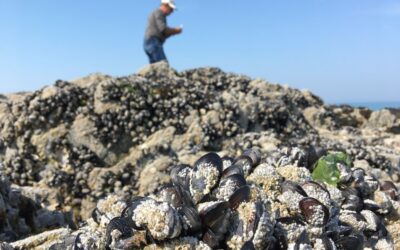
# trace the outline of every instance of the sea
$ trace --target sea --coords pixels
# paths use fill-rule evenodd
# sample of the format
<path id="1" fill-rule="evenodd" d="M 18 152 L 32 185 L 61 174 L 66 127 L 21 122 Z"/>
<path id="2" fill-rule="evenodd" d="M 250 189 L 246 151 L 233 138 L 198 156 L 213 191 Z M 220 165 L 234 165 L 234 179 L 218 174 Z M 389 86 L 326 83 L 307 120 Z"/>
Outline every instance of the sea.
<path id="1" fill-rule="evenodd" d="M 395 108 L 400 109 L 400 101 L 398 102 L 359 102 L 339 103 L 333 103 L 336 105 L 346 104 L 351 106 L 354 107 L 363 107 L 368 108 L 374 111 L 379 110 L 385 108 Z"/>

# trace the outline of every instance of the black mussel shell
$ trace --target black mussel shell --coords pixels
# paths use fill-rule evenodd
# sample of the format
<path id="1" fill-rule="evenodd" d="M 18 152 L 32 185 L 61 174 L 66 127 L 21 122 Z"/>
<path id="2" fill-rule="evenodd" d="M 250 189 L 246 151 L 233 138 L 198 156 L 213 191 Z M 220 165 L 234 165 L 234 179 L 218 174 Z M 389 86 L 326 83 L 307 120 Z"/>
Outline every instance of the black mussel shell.
<path id="1" fill-rule="evenodd" d="M 217 189 L 214 190 L 214 195 L 217 200 L 223 200 L 229 197 L 238 189 L 243 186 L 247 185 L 247 183 L 245 179 L 242 175 L 238 174 L 234 174 L 234 175 L 229 176 L 226 178 L 221 179 L 220 183 Z"/>
<path id="2" fill-rule="evenodd" d="M 232 175 L 234 175 L 238 174 L 244 176 L 244 172 L 242 168 L 239 166 L 234 164 L 227 168 L 222 172 L 222 178 L 226 178 Z"/>
<path id="3" fill-rule="evenodd" d="M 361 216 L 362 216 L 364 221 L 366 221 L 369 226 L 369 227 L 364 230 L 364 234 L 369 237 L 379 230 L 382 223 L 380 218 L 373 212 L 369 210 L 365 210 L 361 211 Z"/>
<path id="4" fill-rule="evenodd" d="M 384 192 L 393 200 L 398 200 L 398 192 L 397 188 L 394 184 L 393 182 L 389 181 L 385 181 L 380 184 L 380 190 Z"/>
<path id="5" fill-rule="evenodd" d="M 360 194 L 358 190 L 354 188 L 350 187 L 345 188 L 347 189 L 342 190 L 343 196 L 344 194 L 345 199 L 342 205 L 342 207 L 346 209 L 346 210 L 361 211 L 363 208 L 363 201 L 360 197 Z"/>
<path id="6" fill-rule="evenodd" d="M 320 183 L 313 181 L 308 181 L 304 183 L 300 186 L 304 188 L 305 187 L 310 186 L 315 188 L 319 190 L 321 190 L 326 193 L 329 198 L 330 198 L 330 194 L 328 190 Z"/>
<path id="7" fill-rule="evenodd" d="M 139 196 L 137 196 L 133 198 L 132 199 L 126 208 L 122 211 L 121 216 L 122 217 L 127 218 L 131 220 L 133 215 L 134 211 L 141 202 L 146 200 L 150 198 Z"/>
<path id="8" fill-rule="evenodd" d="M 291 159 L 291 161 L 295 161 L 293 163 L 297 162 L 296 163 L 296 165 L 300 167 L 307 167 L 308 163 L 308 156 L 307 151 L 301 149 L 297 147 L 293 148 L 290 148 L 288 152 L 290 154 L 289 159 Z"/>
<path id="9" fill-rule="evenodd" d="M 214 167 L 215 167 L 220 171 L 218 172 L 222 172 L 223 164 L 222 160 L 219 156 L 218 154 L 211 152 L 203 156 L 195 162 L 194 167 L 196 169 L 200 166 L 204 164 L 210 164 Z"/>
<path id="10" fill-rule="evenodd" d="M 225 156 L 221 158 L 223 163 L 223 169 L 225 169 L 232 165 L 234 161 L 234 159 L 233 158 L 228 156 Z"/>
<path id="11" fill-rule="evenodd" d="M 176 187 L 172 185 L 166 185 L 162 187 L 159 190 L 156 195 L 161 198 L 162 196 L 163 201 L 167 202 L 168 203 L 175 208 L 180 207 L 183 205 L 183 202 L 179 188 Z"/>
<path id="12" fill-rule="evenodd" d="M 307 194 L 301 186 L 291 181 L 284 181 L 281 186 L 282 191 L 281 192 L 283 193 L 288 191 L 298 193 L 303 196 L 305 197 L 309 196 Z"/>
<path id="13" fill-rule="evenodd" d="M 219 238 L 212 230 L 208 229 L 207 230 L 207 231 L 203 234 L 202 241 L 206 243 L 210 248 L 214 249 L 218 248 L 219 244 Z"/>
<path id="14" fill-rule="evenodd" d="M 98 208 L 96 207 L 95 207 L 92 212 L 91 215 L 92 219 L 98 224 L 100 223 L 100 219 L 102 215 Z"/>
<path id="15" fill-rule="evenodd" d="M 239 157 L 234 161 L 233 165 L 236 165 L 242 168 L 243 169 L 250 169 L 253 167 L 253 163 L 252 159 L 249 156 L 243 155 Z"/>
<path id="16" fill-rule="evenodd" d="M 381 208 L 378 204 L 371 200 L 366 200 L 364 201 L 363 202 L 363 209 L 368 210 L 369 210 L 375 213 L 379 213 L 379 211 Z"/>
<path id="17" fill-rule="evenodd" d="M 260 164 L 261 158 L 261 153 L 258 149 L 252 148 L 254 149 L 248 149 L 243 152 L 242 156 L 246 156 L 250 158 L 252 163 L 252 167 L 254 167 Z"/>
<path id="18" fill-rule="evenodd" d="M 344 250 L 362 250 L 363 248 L 363 237 L 360 235 L 348 235 L 350 236 L 345 236 L 341 237 L 335 242 L 337 249 Z"/>
<path id="19" fill-rule="evenodd" d="M 192 207 L 181 207 L 178 212 L 184 219 L 187 223 L 188 228 L 187 231 L 188 234 L 193 234 L 198 232 L 201 231 L 202 227 L 201 220 L 199 214 L 198 214 L 196 209 Z"/>
<path id="20" fill-rule="evenodd" d="M 247 184 L 247 183 L 243 175 L 237 174 L 233 174 L 235 175 L 231 175 L 226 178 L 222 179 L 222 181 L 220 183 L 221 188 L 223 186 L 229 181 L 233 181 L 237 187 L 241 187 Z"/>
<path id="21" fill-rule="evenodd" d="M 303 244 L 310 244 L 307 234 L 306 230 L 304 230 L 297 239 L 295 243 L 294 249 L 296 250 L 300 250 L 300 246 Z"/>
<path id="22" fill-rule="evenodd" d="M 246 241 L 244 245 L 239 249 L 241 250 L 256 250 L 256 249 L 252 241 L 250 240 L 248 241 Z"/>
<path id="23" fill-rule="evenodd" d="M 16 241 L 18 240 L 18 236 L 14 231 L 10 230 L 4 230 L 2 234 L 2 237 L 4 241 L 11 242 Z"/>
<path id="24" fill-rule="evenodd" d="M 379 225 L 379 229 L 378 230 L 381 236 L 383 237 L 387 237 L 389 233 L 386 227 L 382 221 Z"/>
<path id="25" fill-rule="evenodd" d="M 326 231 L 325 235 L 335 241 L 339 239 L 340 237 L 349 236 L 353 231 L 353 227 L 348 224 L 344 222 L 340 221 L 338 227 L 333 230 L 334 231 L 330 230 Z"/>
<path id="26" fill-rule="evenodd" d="M 336 250 L 336 246 L 333 240 L 330 238 L 326 236 L 322 236 L 322 238 L 321 239 L 325 248 L 325 250 Z"/>
<path id="27" fill-rule="evenodd" d="M 186 221 L 188 228 L 186 233 L 189 234 L 193 234 L 198 232 L 202 230 L 202 225 L 200 217 L 196 209 L 192 207 L 188 206 L 183 206 L 185 207 L 180 208 L 178 212 L 184 219 L 184 221 Z"/>
<path id="28" fill-rule="evenodd" d="M 356 168 L 352 170 L 352 174 L 356 182 L 357 181 L 363 181 L 364 179 L 365 174 L 365 170 L 361 168 Z"/>
<path id="29" fill-rule="evenodd" d="M 194 205 L 194 201 L 192 199 L 189 189 L 186 189 L 180 186 L 175 186 L 176 191 L 179 196 L 179 198 L 181 201 L 182 206 L 189 206 L 193 207 Z"/>
<path id="30" fill-rule="evenodd" d="M 314 164 L 318 161 L 319 157 L 314 147 L 312 146 L 311 146 L 306 150 L 307 166 L 306 166 L 311 172 L 314 168 Z"/>
<path id="31" fill-rule="evenodd" d="M 302 219 L 298 216 L 295 216 L 291 217 L 281 217 L 277 219 L 277 222 L 288 225 L 291 224 L 295 223 L 301 225 L 305 225 L 305 224 Z"/>
<path id="32" fill-rule="evenodd" d="M 231 209 L 235 209 L 241 204 L 239 203 L 245 202 L 250 200 L 250 187 L 247 185 L 245 185 L 238 189 L 230 196 L 229 201 L 229 202 Z"/>
<path id="33" fill-rule="evenodd" d="M 323 221 L 323 226 L 324 224 L 325 226 L 329 219 L 329 212 L 328 208 L 316 199 L 309 197 L 307 197 L 300 200 L 299 205 L 300 210 L 303 216 L 308 223 L 312 223 L 313 215 L 314 217 L 315 209 L 316 207 L 320 207 L 322 210 L 324 214 Z"/>
<path id="34" fill-rule="evenodd" d="M 189 165 L 185 165 L 184 164 L 180 165 L 173 167 L 170 173 L 171 180 L 174 185 L 178 185 L 183 187 L 186 188 L 190 185 L 189 184 L 191 168 Z"/>
<path id="35" fill-rule="evenodd" d="M 156 195 L 164 201 L 176 208 L 184 206 L 194 206 L 194 203 L 191 196 L 190 191 L 188 191 L 188 188 L 185 188 L 179 185 L 175 185 L 167 184 L 160 188 Z"/>
<path id="36" fill-rule="evenodd" d="M 204 225 L 211 228 L 212 227 L 223 218 L 226 211 L 229 207 L 229 203 L 225 201 L 221 202 L 219 202 L 214 204 L 207 208 L 199 214 Z"/>
<path id="37" fill-rule="evenodd" d="M 84 250 L 80 237 L 80 235 L 83 233 L 80 233 L 76 236 L 74 244 L 74 248 L 72 249 L 77 250 Z"/>
<path id="38" fill-rule="evenodd" d="M 108 225 L 106 231 L 106 249 L 109 249 L 109 246 L 112 242 L 112 238 L 111 234 L 113 230 L 117 230 L 122 233 L 121 234 L 122 239 L 123 238 L 127 238 L 132 236 L 133 234 L 133 230 L 131 221 L 130 223 L 128 219 L 129 218 L 117 217 L 111 220 Z"/>
<path id="39" fill-rule="evenodd" d="M 385 191 L 393 189 L 393 190 L 397 191 L 397 187 L 395 186 L 393 182 L 389 181 L 383 181 L 380 185 L 380 190 Z"/>
<path id="40" fill-rule="evenodd" d="M 306 163 L 307 166 L 306 167 L 311 171 L 313 171 L 316 164 L 319 159 L 320 158 L 326 154 L 326 150 L 324 148 L 310 145 L 305 151 Z"/>
<path id="41" fill-rule="evenodd" d="M 274 243 L 267 249 L 270 250 L 287 250 L 288 248 L 288 243 L 286 238 L 285 235 L 281 234 L 277 235 L 274 234 L 274 236 L 276 239 Z"/>

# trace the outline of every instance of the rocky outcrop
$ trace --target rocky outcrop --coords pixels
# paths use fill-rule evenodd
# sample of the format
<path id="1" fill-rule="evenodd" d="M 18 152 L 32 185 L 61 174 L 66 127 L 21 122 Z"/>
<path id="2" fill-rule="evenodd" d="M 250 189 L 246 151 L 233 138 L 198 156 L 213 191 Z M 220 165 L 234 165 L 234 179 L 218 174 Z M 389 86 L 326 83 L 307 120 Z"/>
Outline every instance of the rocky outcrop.
<path id="1" fill-rule="evenodd" d="M 385 110 L 373 112 L 367 109 L 359 109 L 344 105 L 340 106 L 325 105 L 321 99 L 308 91 L 303 91 L 236 74 L 224 72 L 217 68 L 201 68 L 178 72 L 163 63 L 149 65 L 136 74 L 117 78 L 100 74 L 94 74 L 71 82 L 59 80 L 53 85 L 31 93 L 19 93 L 0 97 L 0 173 L 18 190 L 25 190 L 15 200 L 17 208 L 28 199 L 35 206 L 32 224 L 15 212 L 9 216 L 14 220 L 0 229 L 1 240 L 9 242 L 56 227 L 87 221 L 99 201 L 114 195 L 125 202 L 136 195 L 147 195 L 158 191 L 162 185 L 170 182 L 170 171 L 172 167 L 181 164 L 193 165 L 199 157 L 210 151 L 218 152 L 222 156 L 238 157 L 247 148 L 259 148 L 262 155 L 269 162 L 273 162 L 282 155 L 282 150 L 296 146 L 306 150 L 310 145 L 320 148 L 345 152 L 379 179 L 390 180 L 397 185 L 400 180 L 399 169 L 400 138 L 397 134 L 399 127 L 399 114 L 397 110 Z M 0 208 L 0 215 L 6 216 L 6 210 Z M 3 203 L 13 202 L 3 197 Z M 59 241 L 60 246 L 67 243 Z M 285 173 L 293 169 L 288 167 Z"/>
<path id="2" fill-rule="evenodd" d="M 394 109 L 384 109 L 377 111 L 373 112 L 369 118 L 367 124 L 366 122 L 366 127 L 383 131 L 399 134 L 400 132 L 400 110 Z"/>
<path id="3" fill-rule="evenodd" d="M 19 187 L 11 185 L 7 177 L 0 175 L 0 241 L 11 242 L 26 236 L 39 233 L 43 231 L 68 225 L 73 226 L 71 213 L 58 210 L 58 205 L 60 205 L 57 195 L 54 191 L 52 192 L 48 189 L 28 187 Z"/>

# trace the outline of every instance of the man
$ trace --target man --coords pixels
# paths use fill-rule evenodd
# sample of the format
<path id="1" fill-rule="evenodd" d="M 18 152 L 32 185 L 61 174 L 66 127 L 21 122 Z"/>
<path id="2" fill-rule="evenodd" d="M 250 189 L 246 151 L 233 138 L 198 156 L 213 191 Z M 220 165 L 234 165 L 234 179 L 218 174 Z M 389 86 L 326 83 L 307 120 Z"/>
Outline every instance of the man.
<path id="1" fill-rule="evenodd" d="M 172 13 L 176 8 L 174 0 L 161 0 L 161 4 L 160 7 L 151 13 L 148 18 L 148 22 L 145 34 L 144 45 L 144 49 L 149 58 L 150 63 L 153 63 L 165 60 L 167 61 L 163 48 L 163 44 L 168 37 L 178 34 L 182 32 L 182 27 L 171 28 L 167 26 L 166 17 Z"/>

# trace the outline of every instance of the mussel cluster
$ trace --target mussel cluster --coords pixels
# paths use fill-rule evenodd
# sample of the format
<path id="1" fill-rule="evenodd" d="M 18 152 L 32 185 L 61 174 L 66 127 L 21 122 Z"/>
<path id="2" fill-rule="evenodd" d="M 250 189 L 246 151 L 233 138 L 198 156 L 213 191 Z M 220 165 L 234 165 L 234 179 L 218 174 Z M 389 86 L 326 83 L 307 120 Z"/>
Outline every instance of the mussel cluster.
<path id="1" fill-rule="evenodd" d="M 211 85 L 204 88 L 200 82 L 194 83 L 181 79 L 166 79 L 160 85 L 160 79 L 154 82 L 135 76 L 127 78 L 120 78 L 114 81 L 110 81 L 102 84 L 99 88 L 102 88 L 101 95 L 101 102 L 108 103 L 118 103 L 118 109 L 108 110 L 104 112 L 92 114 L 91 119 L 95 122 L 97 129 L 94 135 L 110 148 L 123 137 L 127 136 L 131 138 L 132 144 L 136 145 L 144 141 L 148 135 L 168 126 L 172 126 L 176 128 L 177 134 L 182 134 L 187 130 L 188 124 L 184 121 L 191 111 L 201 109 L 205 112 L 213 109 L 212 103 L 207 100 L 214 98 L 219 105 L 219 108 L 223 108 L 227 109 L 226 114 L 230 114 L 230 108 L 221 106 L 223 102 L 216 92 L 213 91 L 214 86 Z M 221 116 L 222 120 L 227 120 L 225 123 L 237 128 L 240 126 L 231 124 L 236 123 L 234 117 Z M 214 134 L 221 138 L 223 134 L 222 131 L 209 131 L 206 129 L 204 134 Z M 235 134 L 234 129 L 228 134 L 231 136 Z M 229 126 L 225 126 L 225 131 L 229 130 Z"/>
<path id="2" fill-rule="evenodd" d="M 41 179 L 39 173 L 43 168 L 43 163 L 38 155 L 36 148 L 32 142 L 32 138 L 36 135 L 56 127 L 61 124 L 68 126 L 72 123 L 82 107 L 87 105 L 92 96 L 91 91 L 60 80 L 55 83 L 55 86 L 48 87 L 25 96 L 21 102 L 9 103 L 9 115 L 6 120 L 1 122 L 0 126 L 2 141 L 5 147 L 4 172 L 10 179 L 14 183 L 21 185 L 31 185 Z M 55 140 L 61 140 L 64 138 L 55 138 Z"/>
<path id="3" fill-rule="evenodd" d="M 171 172 L 172 184 L 162 187 L 153 197 L 135 197 L 119 217 L 112 219 L 107 228 L 106 247 L 116 249 L 126 249 L 159 243 L 180 237 L 196 237 L 211 248 L 224 247 L 239 248 L 244 245 L 253 245 L 259 248 L 265 247 L 264 238 L 271 237 L 273 224 L 270 218 L 269 210 L 263 201 L 256 199 L 252 199 L 251 188 L 245 179 L 252 169 L 260 163 L 260 153 L 255 150 L 249 150 L 236 160 L 228 157 L 220 158 L 216 153 L 208 153 L 196 161 L 193 168 L 187 165 L 180 165 L 173 168 Z"/>
<path id="4" fill-rule="evenodd" d="M 16 117 L 15 125 L 16 130 L 15 132 L 17 136 L 29 132 L 31 133 L 35 130 L 43 130 L 54 127 L 60 123 L 67 124 L 72 122 L 78 113 L 77 111 L 80 107 L 85 106 L 90 102 L 93 102 L 91 90 L 87 89 L 81 88 L 65 81 L 57 80 L 54 86 L 48 87 L 26 96 L 22 102 L 15 103 L 12 111 Z M 29 139 L 28 134 L 25 139 Z M 57 86 L 63 86 L 61 88 Z"/>
<path id="5" fill-rule="evenodd" d="M 399 194 L 395 185 L 389 181 L 380 183 L 360 168 L 352 169 L 345 167 L 348 173 L 337 188 L 320 182 L 313 181 L 306 167 L 313 163 L 313 154 L 305 154 L 304 151 L 291 150 L 295 157 L 284 156 L 274 166 L 266 163 L 260 164 L 261 156 L 259 151 L 252 149 L 246 151 L 237 159 L 226 157 L 220 158 L 216 153 L 208 153 L 196 161 L 193 168 L 187 165 L 178 165 L 171 170 L 171 184 L 162 187 L 156 194 L 145 197 L 134 197 L 118 217 L 113 218 L 107 226 L 105 245 L 107 249 L 127 249 L 149 247 L 176 247 L 186 244 L 208 248 L 252 249 L 362 249 L 366 247 L 373 249 L 393 249 L 393 243 L 385 226 L 384 217 L 393 212 L 398 203 Z M 293 173 L 286 173 L 287 169 Z M 298 164 L 293 166 L 286 164 Z"/>

